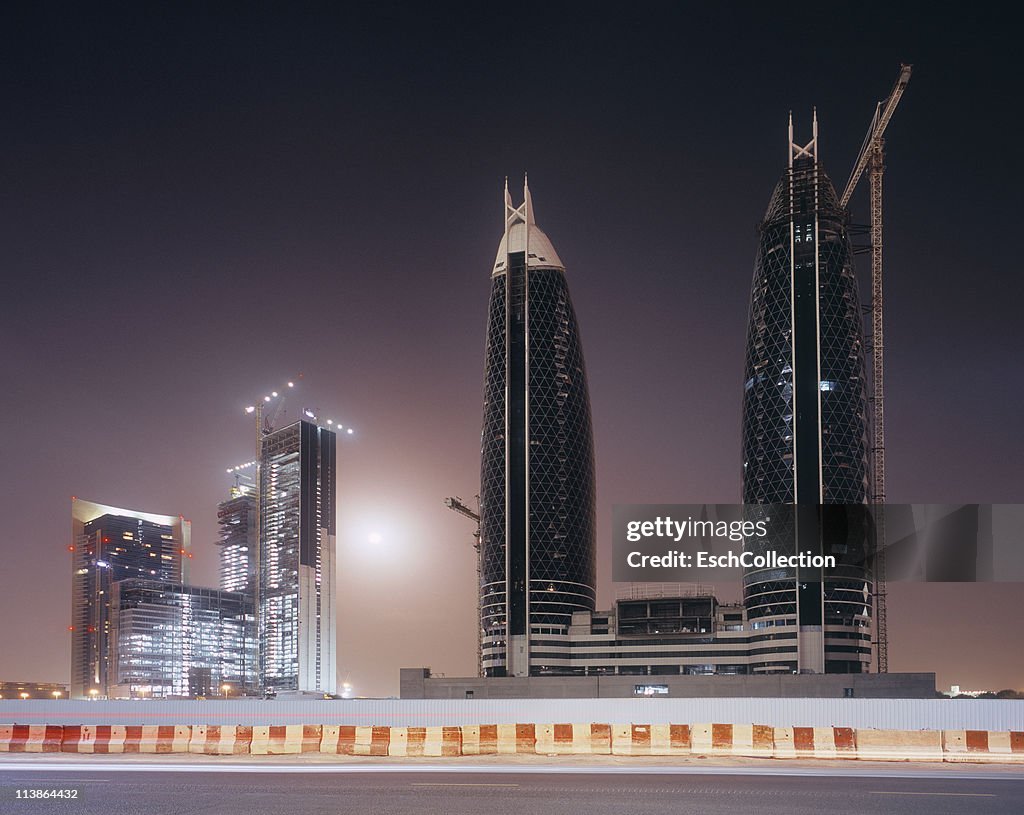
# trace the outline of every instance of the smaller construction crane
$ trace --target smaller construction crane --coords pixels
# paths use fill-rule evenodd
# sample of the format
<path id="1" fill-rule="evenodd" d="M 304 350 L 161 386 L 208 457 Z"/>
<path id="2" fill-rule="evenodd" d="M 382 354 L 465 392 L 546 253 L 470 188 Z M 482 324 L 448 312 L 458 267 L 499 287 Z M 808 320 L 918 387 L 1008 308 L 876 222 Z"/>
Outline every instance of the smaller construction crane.
<path id="1" fill-rule="evenodd" d="M 884 335 L 883 264 L 882 260 L 883 236 L 882 183 L 884 168 L 884 132 L 910 80 L 912 66 L 904 64 L 889 97 L 876 104 L 875 112 L 846 186 L 840 200 L 840 206 L 846 208 L 865 169 L 869 169 L 870 200 L 872 360 L 872 503 L 876 505 L 875 620 L 878 673 L 888 673 L 888 653 L 884 534 L 885 469 L 884 396 Z"/>
<path id="2" fill-rule="evenodd" d="M 477 586 L 477 666 L 479 675 L 483 676 L 482 649 L 482 643 L 483 635 L 481 625 L 481 597 L 480 593 L 482 572 L 480 513 L 472 509 L 458 496 L 445 498 L 444 503 L 448 508 L 462 516 L 476 522 L 476 528 L 473 533 L 474 541 L 473 546 L 476 556 Z M 479 495 L 477 501 L 479 507 Z"/>

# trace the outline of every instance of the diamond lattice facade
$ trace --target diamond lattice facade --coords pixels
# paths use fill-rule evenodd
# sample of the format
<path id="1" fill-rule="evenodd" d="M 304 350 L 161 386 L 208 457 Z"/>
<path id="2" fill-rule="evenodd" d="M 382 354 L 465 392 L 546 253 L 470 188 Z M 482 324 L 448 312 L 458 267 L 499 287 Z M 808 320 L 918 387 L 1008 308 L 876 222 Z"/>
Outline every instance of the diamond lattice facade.
<path id="1" fill-rule="evenodd" d="M 868 503 L 869 460 L 863 327 L 847 214 L 817 157 L 817 124 L 815 119 L 813 140 L 804 147 L 794 144 L 790 127 L 790 165 L 773 193 L 761 229 L 751 294 L 743 404 L 743 502 L 748 505 L 797 504 L 791 525 L 775 539 L 759 544 L 785 553 L 808 550 L 838 557 L 838 567 L 825 573 L 793 570 L 749 571 L 744 577 L 744 596 L 751 627 L 770 629 L 777 639 L 795 642 L 796 650 L 750 667 L 756 672 L 860 673 L 870 666 L 870 574 L 865 567 L 866 529 L 834 520 L 848 515 L 828 511 L 826 505 L 858 505 Z"/>
<path id="2" fill-rule="evenodd" d="M 589 396 L 578 327 L 563 266 L 548 237 L 535 225 L 529 189 L 525 186 L 523 206 L 514 208 L 505 186 L 505 230 L 493 268 L 485 358 L 484 414 L 481 447 L 481 601 L 482 670 L 486 676 L 521 676 L 560 672 L 533 652 L 536 639 L 567 632 L 574 611 L 594 610 L 596 595 L 594 455 Z"/>

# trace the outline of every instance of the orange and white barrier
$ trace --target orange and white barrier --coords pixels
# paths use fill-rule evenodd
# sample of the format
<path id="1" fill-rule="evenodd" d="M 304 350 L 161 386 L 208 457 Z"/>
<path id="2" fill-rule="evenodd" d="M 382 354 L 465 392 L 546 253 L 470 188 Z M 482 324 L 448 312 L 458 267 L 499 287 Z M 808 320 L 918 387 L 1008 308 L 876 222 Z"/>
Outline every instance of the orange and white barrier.
<path id="1" fill-rule="evenodd" d="M 615 755 L 679 755 L 690 754 L 692 734 L 689 725 L 671 725 L 623 724 L 610 726 L 610 752 Z"/>
<path id="2" fill-rule="evenodd" d="M 274 755 L 319 752 L 322 738 L 322 728 L 318 725 L 281 725 L 279 726 L 256 726 L 252 728 L 250 753 L 254 755 Z"/>
<path id="3" fill-rule="evenodd" d="M 749 724 L 724 724 L 710 723 L 692 725 L 687 730 L 689 737 L 689 748 L 684 747 L 681 737 L 669 754 L 687 753 L 712 756 L 775 757 L 775 729 L 767 725 Z M 789 752 L 788 747 L 792 740 L 792 729 L 779 729 L 784 752 Z"/>
<path id="4" fill-rule="evenodd" d="M 393 732 L 400 728 L 360 726 L 324 726 L 322 730 L 319 752 L 324 753 L 348 755 L 387 756 Z"/>
<path id="5" fill-rule="evenodd" d="M 241 726 L 200 725 L 191 727 L 191 736 L 188 746 L 188 752 L 209 755 L 229 755 L 250 754 L 253 731 L 253 727 Z"/>
<path id="6" fill-rule="evenodd" d="M 774 757 L 773 728 L 766 725 L 746 724 L 744 725 L 712 725 L 720 729 L 720 737 L 723 748 L 728 744 L 728 751 L 724 754 L 729 755 L 749 757 Z"/>
<path id="7" fill-rule="evenodd" d="M 316 752 L 351 756 L 444 757 L 503 754 L 658 756 L 737 756 L 785 759 L 843 759 L 895 761 L 1024 763 L 1024 732 L 959 730 L 906 731 L 824 727 L 776 727 L 752 724 L 636 724 L 564 723 L 548 724 L 520 723 L 514 724 L 402 727 L 339 725 L 228 726 L 220 725 L 173 726 L 71 725 L 0 725 L 0 752 L 104 754 L 123 753 L 229 755 L 278 755 Z"/>
<path id="8" fill-rule="evenodd" d="M 64 726 L 63 731 L 62 752 L 77 753 L 94 753 L 98 754 L 119 753 L 125 752 L 125 744 L 127 737 L 127 726 L 95 725 L 78 725 L 76 726 Z"/>
<path id="9" fill-rule="evenodd" d="M 398 727 L 390 728 L 390 736 L 387 755 L 396 756 L 421 756 L 448 757 L 462 755 L 462 727 L 429 726 L 427 727 Z"/>
<path id="10" fill-rule="evenodd" d="M 607 725 L 587 724 L 569 724 L 535 725 L 536 748 L 535 753 L 550 755 L 609 754 L 611 750 L 611 729 Z"/>
<path id="11" fill-rule="evenodd" d="M 0 752 L 22 752 L 27 753 L 60 752 L 63 736 L 63 727 L 59 725 L 0 725 Z"/>
<path id="12" fill-rule="evenodd" d="M 943 760 L 949 762 L 979 762 L 1024 763 L 1024 732 L 953 730 L 947 730 L 941 732 Z"/>
<path id="13" fill-rule="evenodd" d="M 85 754 L 138 753 L 183 753 L 188 752 L 192 728 L 185 726 L 150 726 L 64 725 L 61 752 Z"/>
<path id="14" fill-rule="evenodd" d="M 161 725 L 127 726 L 123 752 L 130 753 L 158 754 L 181 753 L 187 752 L 191 738 L 191 728 L 187 726 Z"/>

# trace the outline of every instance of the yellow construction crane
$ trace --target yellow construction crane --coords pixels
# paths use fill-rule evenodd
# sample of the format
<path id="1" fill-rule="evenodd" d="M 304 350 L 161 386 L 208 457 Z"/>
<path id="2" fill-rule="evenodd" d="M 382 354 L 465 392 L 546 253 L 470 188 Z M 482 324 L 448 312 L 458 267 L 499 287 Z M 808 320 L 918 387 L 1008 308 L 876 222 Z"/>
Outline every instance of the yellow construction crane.
<path id="1" fill-rule="evenodd" d="M 902 65 L 898 79 L 888 97 L 876 105 L 875 113 L 840 201 L 841 207 L 846 208 L 865 169 L 869 170 L 870 201 L 872 364 L 872 502 L 877 505 L 877 530 L 875 572 L 875 616 L 878 673 L 888 673 L 886 596 L 884 551 L 885 454 L 884 433 L 884 402 L 883 249 L 882 182 L 884 170 L 884 132 L 910 80 L 912 65 Z"/>
<path id="2" fill-rule="evenodd" d="M 445 506 L 462 516 L 476 522 L 476 528 L 473 534 L 474 540 L 473 546 L 476 556 L 477 586 L 477 667 L 479 674 L 483 676 L 482 652 L 481 606 L 480 587 L 482 574 L 480 513 L 472 509 L 458 496 L 445 498 L 444 502 Z M 477 499 L 479 504 L 479 495 Z"/>

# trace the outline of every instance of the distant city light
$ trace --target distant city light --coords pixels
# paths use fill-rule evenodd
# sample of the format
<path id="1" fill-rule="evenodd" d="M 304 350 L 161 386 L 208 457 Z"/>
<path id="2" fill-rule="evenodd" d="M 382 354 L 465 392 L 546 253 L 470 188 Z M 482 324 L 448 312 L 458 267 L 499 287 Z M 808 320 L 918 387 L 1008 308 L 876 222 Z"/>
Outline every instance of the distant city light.
<path id="1" fill-rule="evenodd" d="M 289 388 L 293 388 L 294 387 L 294 383 L 290 381 L 286 384 Z"/>
<path id="2" fill-rule="evenodd" d="M 347 431 L 348 434 L 353 434 L 353 432 L 354 432 L 352 428 L 348 428 Z"/>

